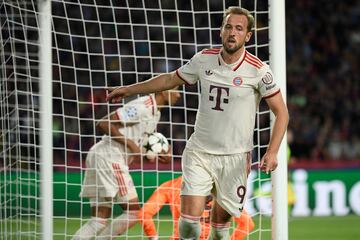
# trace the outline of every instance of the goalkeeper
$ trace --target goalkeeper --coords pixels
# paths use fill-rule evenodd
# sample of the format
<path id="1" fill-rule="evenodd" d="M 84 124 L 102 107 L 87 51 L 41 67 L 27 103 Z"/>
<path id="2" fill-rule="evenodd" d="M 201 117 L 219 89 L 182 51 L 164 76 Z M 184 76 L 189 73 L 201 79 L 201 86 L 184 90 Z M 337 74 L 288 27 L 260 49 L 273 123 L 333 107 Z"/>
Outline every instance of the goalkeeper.
<path id="1" fill-rule="evenodd" d="M 158 236 L 155 225 L 152 218 L 156 215 L 165 204 L 169 204 L 173 219 L 174 226 L 173 235 L 169 238 L 172 240 L 179 239 L 178 230 L 178 220 L 180 216 L 180 192 L 182 177 L 180 177 L 170 180 L 161 184 L 145 203 L 139 213 L 139 218 L 145 233 L 149 240 L 157 240 Z M 230 240 L 242 240 L 251 232 L 254 227 L 254 223 L 251 217 L 244 210 L 239 218 L 235 217 L 234 220 L 237 224 L 237 228 L 233 232 Z M 208 239 L 210 228 L 210 213 L 212 202 L 212 197 L 209 197 L 204 211 L 201 218 L 201 228 L 200 239 L 204 240 Z"/>
<path id="2" fill-rule="evenodd" d="M 135 161 L 141 161 L 141 148 L 140 143 L 146 133 L 150 133 L 154 132 L 160 119 L 160 110 L 161 106 L 174 104 L 180 96 L 179 91 L 165 91 L 150 95 L 144 96 L 134 100 L 123 106 L 106 116 L 97 123 L 97 127 L 104 135 L 101 140 L 92 147 L 89 152 L 86 159 L 86 169 L 80 196 L 88 199 L 91 206 L 91 219 L 78 230 L 73 237 L 74 240 L 82 239 L 83 240 L 91 239 L 95 236 L 102 236 L 102 239 L 111 239 L 111 236 L 115 236 L 120 235 L 136 223 L 139 209 L 138 196 L 128 169 L 128 165 Z M 111 215 L 113 203 L 118 203 L 124 212 L 110 223 L 109 219 Z M 158 160 L 169 161 L 170 155 L 168 154 Z"/>
<path id="3" fill-rule="evenodd" d="M 166 90 L 185 83 L 192 84 L 199 84 L 201 89 L 197 114 L 194 131 L 187 143 L 182 157 L 183 185 L 181 189 L 181 215 L 179 219 L 179 234 L 182 239 L 197 239 L 200 235 L 200 219 L 205 207 L 206 198 L 211 192 L 216 200 L 213 204 L 211 217 L 212 225 L 211 235 L 213 239 L 228 239 L 231 216 L 240 216 L 245 203 L 248 172 L 250 168 L 256 113 L 260 100 L 264 99 L 275 116 L 268 146 L 258 166 L 266 173 L 275 170 L 278 164 L 277 154 L 288 123 L 288 111 L 279 88 L 269 66 L 245 49 L 245 43 L 250 41 L 255 20 L 248 10 L 238 7 L 230 7 L 225 12 L 220 30 L 220 36 L 222 40 L 222 49 L 206 49 L 196 54 L 189 62 L 173 72 L 160 75 L 143 82 L 128 86 L 109 88 L 108 102 L 119 102 L 124 98 L 135 94 L 156 92 Z"/>

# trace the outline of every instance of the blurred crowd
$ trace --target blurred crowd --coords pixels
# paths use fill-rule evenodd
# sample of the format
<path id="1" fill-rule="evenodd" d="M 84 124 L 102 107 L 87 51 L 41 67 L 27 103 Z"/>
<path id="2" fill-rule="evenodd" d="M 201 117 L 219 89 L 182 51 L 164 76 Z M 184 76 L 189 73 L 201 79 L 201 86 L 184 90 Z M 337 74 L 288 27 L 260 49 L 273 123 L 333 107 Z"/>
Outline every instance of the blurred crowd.
<path id="1" fill-rule="evenodd" d="M 360 84 L 359 80 L 360 68 L 359 56 L 360 50 L 360 1 L 316 1 L 302 0 L 300 1 L 287 1 L 286 13 L 287 59 L 287 87 L 288 105 L 291 119 L 289 126 L 289 132 L 292 137 L 290 144 L 293 155 L 298 158 L 306 158 L 312 160 L 347 160 L 360 159 L 360 126 L 358 122 L 360 118 Z"/>
<path id="2" fill-rule="evenodd" d="M 80 5 L 71 1 L 53 1 L 53 77 L 54 163 L 58 166 L 81 166 L 88 150 L 101 136 L 95 129 L 95 121 L 119 106 L 105 103 L 105 86 L 125 85 L 144 80 L 161 73 L 175 70 L 190 59 L 192 55 L 203 48 L 220 47 L 219 28 L 221 23 L 224 5 L 221 1 L 195 1 L 191 4 L 181 4 L 177 1 L 110 1 L 98 0 L 96 6 L 89 4 Z M 289 135 L 289 144 L 292 151 L 293 159 L 321 160 L 325 161 L 338 160 L 360 160 L 360 127 L 357 123 L 360 113 L 359 86 L 360 2 L 355 0 L 342 1 L 310 0 L 286 1 L 287 87 L 287 100 L 290 114 Z M 180 89 L 184 94 L 181 101 L 174 108 L 166 110 L 158 129 L 171 139 L 175 155 L 179 159 L 183 148 L 192 131 L 196 113 L 198 86 L 185 86 Z M 265 43 L 269 41 L 267 23 L 268 14 L 266 1 L 242 1 L 242 6 L 253 12 L 256 7 L 257 30 L 247 50 L 268 61 L 268 47 Z M 19 151 L 33 159 L 37 158 L 38 153 L 28 146 L 38 143 L 38 138 L 27 137 L 34 132 L 34 113 L 25 107 L 19 108 L 20 140 L 24 144 Z M 16 69 L 19 74 L 17 85 L 12 87 L 18 89 L 20 96 L 14 101 L 23 106 L 33 104 L 35 109 L 38 104 L 37 95 L 27 96 L 24 92 L 37 90 L 37 83 L 25 79 L 21 82 L 21 76 L 37 75 L 37 69 L 30 71 L 26 69 Z M 26 45 L 19 41 L 18 45 L 4 46 L 9 52 L 20 51 L 36 52 L 37 48 L 30 44 Z M 29 27 L 27 39 L 37 39 L 37 34 L 31 26 L 36 26 L 36 21 L 30 19 L 25 22 Z M 5 39 L 7 34 L 14 34 L 13 38 L 26 38 L 19 35 L 24 29 L 7 33 L 4 27 L 2 33 Z M 225 0 L 225 6 L 236 5 L 238 1 Z M 17 123 L 9 123 L 10 128 Z M 19 23 L 22 19 L 13 19 Z M 259 46 L 255 45 L 255 38 Z"/>

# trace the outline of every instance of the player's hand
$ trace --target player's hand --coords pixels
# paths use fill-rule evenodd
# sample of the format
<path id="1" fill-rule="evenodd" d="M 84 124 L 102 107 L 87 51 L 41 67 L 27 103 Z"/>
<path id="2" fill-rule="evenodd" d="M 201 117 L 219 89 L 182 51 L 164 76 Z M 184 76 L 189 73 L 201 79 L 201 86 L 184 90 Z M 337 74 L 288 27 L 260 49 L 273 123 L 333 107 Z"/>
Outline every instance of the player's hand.
<path id="1" fill-rule="evenodd" d="M 171 152 L 172 152 L 171 147 L 169 144 L 169 148 L 167 152 L 164 151 L 158 154 L 158 161 L 162 163 L 170 163 L 172 159 Z"/>
<path id="2" fill-rule="evenodd" d="M 158 240 L 158 236 L 153 236 L 151 237 L 147 238 L 150 240 Z"/>
<path id="3" fill-rule="evenodd" d="M 277 154 L 273 153 L 266 152 L 262 158 L 260 162 L 260 166 L 259 166 L 262 171 L 268 174 L 270 170 L 271 171 L 274 171 L 277 167 L 278 163 L 277 158 Z"/>
<path id="4" fill-rule="evenodd" d="M 113 103 L 117 103 L 121 102 L 121 100 L 131 95 L 129 94 L 128 90 L 129 89 L 125 86 L 122 86 L 118 87 L 109 87 L 105 89 L 108 91 L 108 94 L 106 98 L 107 101 Z"/>

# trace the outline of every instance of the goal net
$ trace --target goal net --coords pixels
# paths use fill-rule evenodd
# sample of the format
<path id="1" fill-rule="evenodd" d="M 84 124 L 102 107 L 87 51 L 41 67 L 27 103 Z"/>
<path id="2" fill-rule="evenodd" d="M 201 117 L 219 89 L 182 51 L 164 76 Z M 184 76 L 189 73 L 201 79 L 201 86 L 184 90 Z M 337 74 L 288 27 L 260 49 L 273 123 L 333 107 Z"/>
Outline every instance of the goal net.
<path id="1" fill-rule="evenodd" d="M 247 50 L 265 61 L 269 62 L 269 20 L 268 1 L 162 0 L 128 0 L 124 1 L 106 0 L 52 0 L 52 61 L 51 65 L 53 77 L 52 81 L 53 97 L 49 100 L 53 105 L 52 117 L 53 125 L 53 170 L 53 193 L 53 239 L 70 239 L 80 226 L 90 218 L 90 207 L 88 200 L 78 197 L 84 173 L 86 153 L 101 137 L 95 126 L 97 121 L 120 105 L 106 103 L 105 87 L 131 84 L 142 81 L 159 74 L 175 70 L 185 63 L 197 52 L 205 48 L 221 47 L 219 31 L 224 10 L 229 6 L 241 6 L 251 11 L 256 21 L 256 28 Z M 0 175 L 0 239 L 40 239 L 40 210 L 41 202 L 39 169 L 43 166 L 39 159 L 39 90 L 41 82 L 39 76 L 39 23 L 38 6 L 42 1 L 22 1 L 9 0 L 0 2 L 0 66 L 0 110 L 1 114 Z M 181 156 L 186 141 L 192 133 L 198 105 L 199 85 L 185 86 L 180 88 L 181 100 L 174 106 L 165 108 L 157 130 L 168 138 L 173 149 L 173 161 L 169 164 L 141 162 L 129 167 L 142 205 L 159 184 L 181 175 Z M 266 148 L 270 133 L 270 113 L 265 105 L 261 104 L 257 115 L 252 168 L 248 189 L 248 201 L 245 208 L 253 218 L 255 225 L 248 237 L 252 239 L 269 239 L 271 234 L 271 190 L 270 177 L 259 172 L 257 165 Z M 154 217 L 160 236 L 167 240 L 172 233 L 172 223 L 169 208 L 165 207 Z M 119 239 L 147 239 L 138 223 Z M 116 217 L 121 210 L 116 207 L 111 217 Z"/>

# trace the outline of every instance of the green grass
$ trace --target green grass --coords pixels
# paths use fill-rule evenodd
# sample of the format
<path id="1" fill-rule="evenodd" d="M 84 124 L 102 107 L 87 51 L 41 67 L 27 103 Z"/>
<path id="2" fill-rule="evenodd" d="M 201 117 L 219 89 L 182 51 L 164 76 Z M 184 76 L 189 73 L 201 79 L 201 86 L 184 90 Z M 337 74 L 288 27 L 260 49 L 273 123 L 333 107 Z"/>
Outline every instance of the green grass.
<path id="1" fill-rule="evenodd" d="M 337 217 L 312 217 L 294 218 L 290 218 L 289 227 L 289 240 L 298 240 L 302 239 L 313 240 L 351 240 L 360 239 L 360 216 L 350 215 L 351 216 Z"/>
<path id="2" fill-rule="evenodd" d="M 351 216 L 339 217 L 291 217 L 289 221 L 289 240 L 349 240 L 360 239 L 360 216 L 350 215 Z M 20 239 L 25 240 L 36 239 L 40 239 L 38 233 L 36 234 L 34 229 L 39 229 L 39 222 L 33 222 L 30 224 L 26 222 L 0 220 L 0 239 Z M 82 222 L 77 219 L 70 219 L 66 220 L 58 218 L 54 220 L 54 240 L 66 240 L 71 239 L 71 235 L 79 228 L 81 224 L 85 223 L 85 218 Z M 270 223 L 270 218 L 255 218 L 254 220 L 256 225 L 255 230 L 250 235 L 248 239 L 253 240 L 271 240 Z M 172 232 L 172 223 L 170 217 L 161 217 L 161 224 L 158 224 L 160 235 L 166 236 L 170 236 Z M 141 235 L 143 235 L 139 223 L 129 230 L 127 236 L 117 238 L 118 240 L 133 239 L 147 239 Z M 259 230 L 261 226 L 264 230 Z M 168 237 L 164 237 L 163 239 L 168 239 Z"/>

